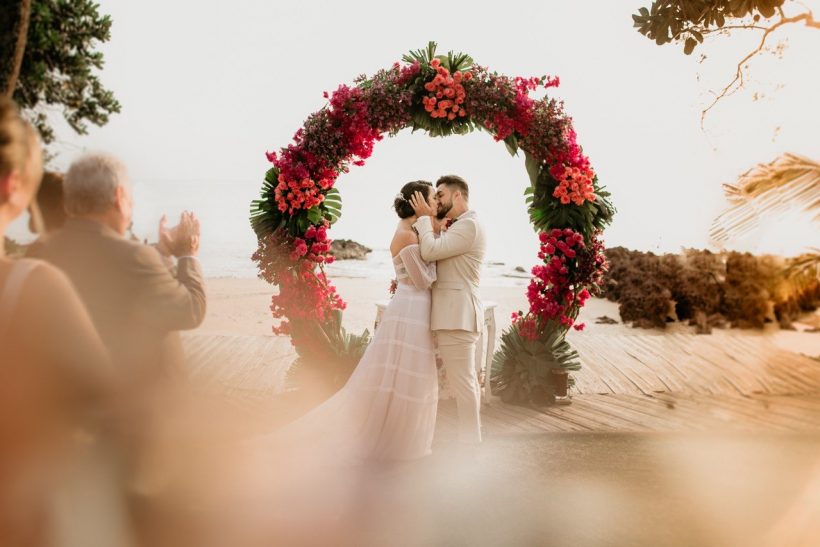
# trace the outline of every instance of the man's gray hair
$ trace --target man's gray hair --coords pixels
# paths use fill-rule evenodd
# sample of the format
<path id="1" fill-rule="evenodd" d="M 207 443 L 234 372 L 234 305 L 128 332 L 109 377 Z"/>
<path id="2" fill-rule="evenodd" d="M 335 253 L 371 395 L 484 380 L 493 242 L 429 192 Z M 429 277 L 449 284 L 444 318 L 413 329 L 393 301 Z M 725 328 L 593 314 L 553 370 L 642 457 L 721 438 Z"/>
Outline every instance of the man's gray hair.
<path id="1" fill-rule="evenodd" d="M 102 153 L 91 153 L 83 156 L 73 162 L 66 173 L 63 184 L 65 208 L 69 215 L 76 216 L 82 216 L 90 214 L 103 213 L 109 210 L 115 201 L 117 188 L 123 186 L 130 189 L 130 185 L 124 164 L 114 156 Z"/>

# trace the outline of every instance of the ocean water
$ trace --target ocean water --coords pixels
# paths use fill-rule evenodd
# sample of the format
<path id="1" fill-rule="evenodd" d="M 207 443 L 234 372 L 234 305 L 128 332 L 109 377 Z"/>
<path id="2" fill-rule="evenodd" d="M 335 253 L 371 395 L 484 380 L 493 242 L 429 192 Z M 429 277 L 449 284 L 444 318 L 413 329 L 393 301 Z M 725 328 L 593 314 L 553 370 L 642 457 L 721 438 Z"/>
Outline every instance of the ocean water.
<path id="1" fill-rule="evenodd" d="M 388 249 L 374 249 L 372 253 L 369 253 L 366 260 L 347 260 L 335 262 L 326 268 L 327 273 L 332 277 L 365 278 L 377 280 L 388 281 L 394 277 L 392 258 Z M 502 262 L 485 262 L 482 274 L 482 286 L 507 287 L 526 286 L 529 282 L 531 276 L 526 272 L 517 271 L 515 267 Z"/>
<path id="2" fill-rule="evenodd" d="M 256 238 L 248 220 L 251 201 L 257 196 L 259 190 L 254 182 L 230 183 L 222 181 L 136 180 L 134 184 L 134 205 L 133 233 L 141 239 L 150 242 L 156 241 L 158 224 L 163 214 L 167 215 L 169 223 L 173 225 L 181 212 L 187 210 L 195 211 L 201 222 L 202 237 L 199 257 L 205 274 L 210 277 L 254 278 L 257 274 L 257 268 L 251 257 L 256 249 Z M 363 278 L 385 281 L 393 279 L 393 269 L 388 245 L 396 220 L 393 211 L 380 211 L 365 220 L 358 211 L 351 210 L 329 233 L 335 239 L 350 238 L 374 249 L 365 260 L 353 260 L 339 261 L 327 267 L 328 274 L 332 277 Z M 499 243 L 489 248 L 482 284 L 489 286 L 525 286 L 529 280 L 529 274 L 516 271 L 516 266 L 523 266 L 528 273 L 533 263 L 526 264 L 526 257 L 535 255 L 536 247 L 532 242 L 513 241 L 510 245 Z M 7 235 L 20 242 L 29 242 L 35 237 L 27 229 L 28 219 L 26 214 L 10 225 Z M 510 247 L 526 245 L 526 249 L 509 255 Z"/>

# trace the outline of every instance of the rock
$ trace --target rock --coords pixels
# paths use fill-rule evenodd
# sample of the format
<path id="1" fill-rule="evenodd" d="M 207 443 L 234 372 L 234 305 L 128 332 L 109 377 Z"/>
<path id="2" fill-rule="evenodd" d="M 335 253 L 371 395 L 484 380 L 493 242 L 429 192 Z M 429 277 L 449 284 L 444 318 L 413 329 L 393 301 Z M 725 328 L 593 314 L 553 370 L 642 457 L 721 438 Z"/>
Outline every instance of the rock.
<path id="1" fill-rule="evenodd" d="M 601 316 L 596 319 L 596 324 L 618 324 L 618 321 L 609 317 L 604 315 L 605 316 Z"/>
<path id="2" fill-rule="evenodd" d="M 639 318 L 632 323 L 632 328 L 652 329 L 657 328 L 665 328 L 665 323 L 658 323 L 649 319 L 643 318 Z"/>
<path id="3" fill-rule="evenodd" d="M 520 266 L 516 266 L 514 270 L 517 272 L 522 273 L 527 273 L 527 270 L 524 268 Z"/>
<path id="4" fill-rule="evenodd" d="M 690 322 L 690 324 L 694 324 L 696 334 L 712 334 L 712 329 L 707 316 L 702 310 L 697 310 L 694 315 L 694 316 Z"/>
<path id="5" fill-rule="evenodd" d="M 365 260 L 368 254 L 373 250 L 351 240 L 341 239 L 332 241 L 330 253 L 338 260 Z"/>
<path id="6" fill-rule="evenodd" d="M 712 313 L 707 319 L 708 323 L 711 327 L 723 329 L 724 328 L 728 328 L 729 323 L 723 314 L 719 313 Z"/>
<path id="7" fill-rule="evenodd" d="M 675 300 L 669 299 L 667 309 L 665 320 L 667 322 L 677 322 L 678 318 L 676 310 L 676 306 L 677 304 Z"/>

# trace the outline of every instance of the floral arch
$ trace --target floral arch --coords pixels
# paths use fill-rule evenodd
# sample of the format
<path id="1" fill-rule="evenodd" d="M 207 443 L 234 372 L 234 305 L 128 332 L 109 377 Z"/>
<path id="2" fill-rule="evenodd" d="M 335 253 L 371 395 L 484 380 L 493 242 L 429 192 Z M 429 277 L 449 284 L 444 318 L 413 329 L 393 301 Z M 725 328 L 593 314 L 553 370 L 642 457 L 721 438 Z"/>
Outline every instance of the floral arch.
<path id="1" fill-rule="evenodd" d="M 555 368 L 576 369 L 581 365 L 564 338 L 570 327 L 584 328 L 574 322 L 586 299 L 598 292 L 606 267 L 600 234 L 613 218 L 614 208 L 577 141 L 571 119 L 557 99 L 530 97 L 539 88 L 558 87 L 558 77 L 507 77 L 473 63 L 471 57 L 462 53 L 436 56 L 436 44 L 431 41 L 426 49 L 413 51 L 391 67 L 325 94 L 329 105 L 310 115 L 289 146 L 266 155 L 272 165 L 265 175 L 261 198 L 251 204 L 251 223 L 260 243 L 254 257 L 261 277 L 280 289 L 271 299 L 275 334 L 289 335 L 301 361 L 324 367 L 340 381 L 354 368 L 367 344 L 368 332 L 356 336 L 343 330 L 341 316 L 346 305 L 324 272 L 324 265 L 333 261 L 327 231 L 341 216 L 342 201 L 335 182 L 351 165 L 360 166 L 371 156 L 375 142 L 409 127 L 434 137 L 468 133 L 477 129 L 490 133 L 496 141 L 503 141 L 511 155 L 523 150 L 529 183 L 524 193 L 529 217 L 540 238 L 539 259 L 527 291 L 530 310 L 515 314 L 494 360 L 493 387 L 507 401 L 528 401 L 550 395 L 549 373 Z"/>

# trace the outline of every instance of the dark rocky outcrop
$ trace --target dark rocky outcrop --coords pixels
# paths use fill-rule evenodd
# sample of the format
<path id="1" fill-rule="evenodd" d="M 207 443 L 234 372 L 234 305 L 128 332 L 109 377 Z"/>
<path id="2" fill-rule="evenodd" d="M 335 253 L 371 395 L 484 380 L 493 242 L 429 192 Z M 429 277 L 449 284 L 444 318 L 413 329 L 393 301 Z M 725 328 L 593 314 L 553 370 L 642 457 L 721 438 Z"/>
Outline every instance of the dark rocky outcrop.
<path id="1" fill-rule="evenodd" d="M 333 240 L 331 246 L 331 254 L 338 260 L 365 260 L 367 256 L 373 250 L 352 240 L 340 239 L 342 240 Z"/>

